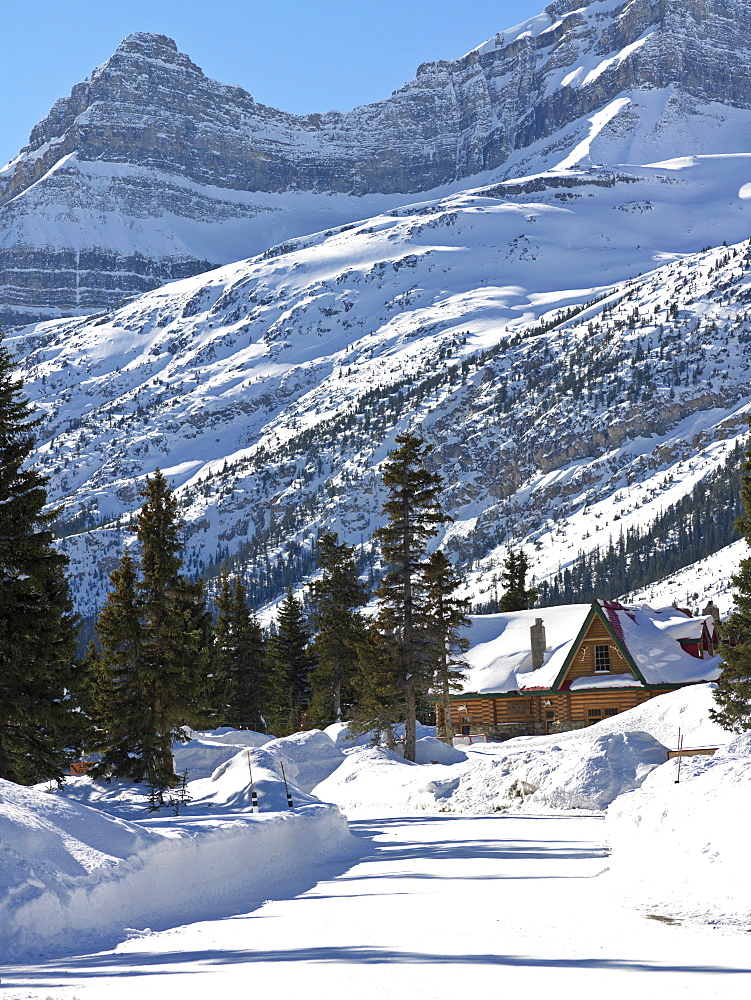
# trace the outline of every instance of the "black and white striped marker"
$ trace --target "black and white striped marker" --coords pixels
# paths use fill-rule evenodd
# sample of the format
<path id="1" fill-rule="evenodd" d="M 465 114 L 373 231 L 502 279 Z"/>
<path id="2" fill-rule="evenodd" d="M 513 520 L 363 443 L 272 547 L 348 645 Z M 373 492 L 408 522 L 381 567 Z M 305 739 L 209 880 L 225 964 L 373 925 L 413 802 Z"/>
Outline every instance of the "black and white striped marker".
<path id="1" fill-rule="evenodd" d="M 288 806 L 291 810 L 294 808 L 292 799 L 287 782 L 283 761 L 280 761 L 281 768 L 284 781 L 287 798 Z"/>
<path id="2" fill-rule="evenodd" d="M 254 786 L 252 774 L 250 750 L 248 753 L 248 765 L 250 777 L 251 796 L 251 800 L 253 812 L 257 813 L 259 812 L 258 799 L 256 791 Z"/>

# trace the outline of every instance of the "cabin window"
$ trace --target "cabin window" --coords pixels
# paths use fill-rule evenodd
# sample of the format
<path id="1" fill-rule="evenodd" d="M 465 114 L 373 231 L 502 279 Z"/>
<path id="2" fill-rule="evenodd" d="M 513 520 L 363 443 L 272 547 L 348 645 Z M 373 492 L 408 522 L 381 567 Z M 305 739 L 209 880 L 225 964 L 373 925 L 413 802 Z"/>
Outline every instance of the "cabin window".
<path id="1" fill-rule="evenodd" d="M 588 717 L 592 719 L 600 718 L 602 714 L 601 709 L 597 708 L 589 708 L 588 711 Z"/>
<path id="2" fill-rule="evenodd" d="M 472 721 L 472 717 L 464 715 L 461 718 L 461 735 L 466 736 L 470 735 Z"/>
<path id="3" fill-rule="evenodd" d="M 555 718 L 555 712 L 553 711 L 548 710 L 545 714 L 546 720 L 554 720 Z"/>
<path id="4" fill-rule="evenodd" d="M 606 717 L 613 716 L 617 715 L 619 711 L 618 708 L 612 707 L 608 708 L 605 708 L 604 713 Z"/>
<path id="5" fill-rule="evenodd" d="M 607 645 L 595 645 L 595 672 L 610 672 L 610 647 Z"/>

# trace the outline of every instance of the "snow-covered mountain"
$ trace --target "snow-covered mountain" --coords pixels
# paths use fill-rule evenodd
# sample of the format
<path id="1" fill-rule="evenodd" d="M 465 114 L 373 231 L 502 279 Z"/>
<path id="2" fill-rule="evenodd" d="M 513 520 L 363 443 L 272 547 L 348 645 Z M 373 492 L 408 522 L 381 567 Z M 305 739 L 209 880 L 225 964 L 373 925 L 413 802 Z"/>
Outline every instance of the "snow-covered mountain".
<path id="1" fill-rule="evenodd" d="M 751 154 L 685 158 L 647 167 L 569 168 L 396 209 L 355 225 L 288 243 L 252 259 L 165 286 L 100 317 L 48 322 L 19 331 L 9 342 L 21 359 L 27 391 L 47 416 L 35 460 L 51 478 L 51 499 L 63 507 L 61 522 L 81 610 L 94 611 L 128 532 L 124 519 L 139 505 L 139 482 L 159 465 L 178 489 L 190 570 L 203 572 L 227 557 L 247 571 L 251 590 L 259 601 L 310 571 L 310 539 L 324 525 L 366 548 L 384 500 L 377 472 L 398 430 L 416 429 L 434 444 L 434 465 L 447 482 L 443 500 L 454 519 L 439 540 L 468 572 L 469 590 L 479 601 L 492 597 L 506 542 L 526 543 L 538 580 L 635 525 L 644 525 L 714 471 L 744 435 L 750 403 L 751 292 L 748 199 L 751 183 Z"/>
<path id="2" fill-rule="evenodd" d="M 413 201 L 419 191 L 431 199 L 469 187 L 578 163 L 639 164 L 683 155 L 746 152 L 751 124 L 751 3 L 740 0 L 555 0 L 542 14 L 498 35 L 457 60 L 423 64 L 414 79 L 384 100 L 346 113 L 332 112 L 299 117 L 255 103 L 246 91 L 211 80 L 164 35 L 134 34 L 33 129 L 28 146 L 0 173 L 0 319 L 10 324 L 110 308 L 149 288 L 260 252 L 283 240 L 362 219 Z"/>

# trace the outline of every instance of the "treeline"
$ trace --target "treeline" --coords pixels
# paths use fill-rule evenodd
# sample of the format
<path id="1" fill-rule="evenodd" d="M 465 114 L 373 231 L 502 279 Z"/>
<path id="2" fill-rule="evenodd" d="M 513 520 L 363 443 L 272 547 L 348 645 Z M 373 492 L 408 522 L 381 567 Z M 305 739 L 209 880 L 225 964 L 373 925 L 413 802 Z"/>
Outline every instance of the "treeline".
<path id="1" fill-rule="evenodd" d="M 238 577 L 222 572 L 214 617 L 210 614 L 204 584 L 183 575 L 176 499 L 161 471 L 147 478 L 135 529 L 137 555 L 126 551 L 111 576 L 112 589 L 94 627 L 96 641 L 90 644 L 82 672 L 87 681 L 78 698 L 85 723 L 84 747 L 98 756 L 91 774 L 148 782 L 156 804 L 173 781 L 171 746 L 185 736 L 183 727 L 245 726 L 279 735 L 348 717 L 355 731 L 374 731 L 393 746 L 395 725 L 405 724 L 404 755 L 414 761 L 417 715 L 435 691 L 447 700 L 459 677 L 458 658 L 467 645 L 459 631 L 466 626 L 466 602 L 455 595 L 460 581 L 442 551 L 428 552 L 428 543 L 448 519 L 439 506 L 441 479 L 423 466 L 431 446 L 407 433 L 399 437 L 382 474 L 389 495 L 383 509 L 388 521 L 374 536 L 384 564 L 383 580 L 375 592 L 376 614 L 366 618 L 362 610 L 371 600 L 370 588 L 359 578 L 353 547 L 340 542 L 335 533 L 322 533 L 317 542 L 317 574 L 302 600 L 289 588 L 270 631 L 265 634 L 248 607 L 248 592 Z"/>
<path id="2" fill-rule="evenodd" d="M 381 582 L 374 592 L 360 572 L 353 548 L 328 531 L 316 539 L 314 580 L 299 597 L 289 587 L 271 629 L 264 631 L 249 608 L 249 594 L 239 572 L 222 571 L 212 600 L 205 583 L 184 570 L 178 502 L 160 470 L 145 479 L 133 540 L 110 575 L 110 589 L 84 656 L 75 656 L 79 619 L 72 613 L 65 558 L 54 549 L 50 517 L 44 513 L 47 482 L 36 470 L 23 468 L 32 451 L 35 421 L 12 371 L 11 357 L 0 346 L 0 778 L 27 784 L 48 780 L 62 782 L 69 762 L 84 753 L 91 757 L 93 776 L 148 782 L 155 807 L 179 779 L 173 774 L 172 745 L 191 729 L 227 725 L 271 729 L 277 735 L 347 717 L 355 732 L 373 731 L 393 747 L 397 724 L 404 724 L 404 756 L 415 760 L 416 720 L 440 696 L 446 703 L 459 678 L 467 602 L 456 596 L 460 581 L 444 552 L 430 549 L 441 525 L 450 520 L 440 507 L 441 478 L 425 466 L 432 447 L 411 434 L 399 434 L 383 470 L 385 524 L 371 539 L 381 561 Z"/>
<path id="3" fill-rule="evenodd" d="M 552 578 L 537 585 L 540 606 L 590 602 L 597 598 L 606 598 L 642 589 L 716 552 L 739 538 L 735 523 L 740 514 L 740 470 L 743 448 L 737 445 L 722 466 L 702 479 L 692 491 L 655 518 L 646 528 L 630 528 L 606 547 L 580 554 L 573 563 Z"/>

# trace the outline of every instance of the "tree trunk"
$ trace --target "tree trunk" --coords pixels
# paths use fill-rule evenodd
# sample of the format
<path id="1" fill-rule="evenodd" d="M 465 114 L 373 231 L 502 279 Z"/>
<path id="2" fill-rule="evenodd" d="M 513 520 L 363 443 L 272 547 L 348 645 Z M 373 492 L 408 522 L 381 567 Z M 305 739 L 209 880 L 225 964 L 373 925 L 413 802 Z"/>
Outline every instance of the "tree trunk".
<path id="1" fill-rule="evenodd" d="M 341 721 L 341 686 L 342 688 L 341 672 L 337 663 L 334 670 L 333 703 L 335 717 L 336 721 Z"/>
<path id="2" fill-rule="evenodd" d="M 444 718 L 443 721 L 443 734 L 449 746 L 451 746 L 453 736 L 450 713 L 451 704 L 448 678 L 446 670 L 444 674 L 442 698 Z"/>
<path id="3" fill-rule="evenodd" d="M 404 759 L 415 763 L 416 751 L 416 695 L 414 677 L 409 677 L 406 683 L 405 726 Z"/>

